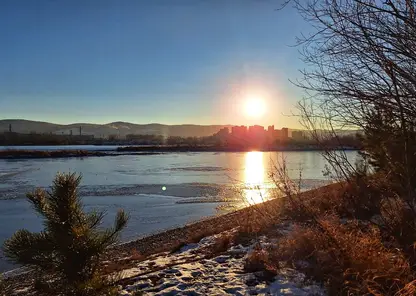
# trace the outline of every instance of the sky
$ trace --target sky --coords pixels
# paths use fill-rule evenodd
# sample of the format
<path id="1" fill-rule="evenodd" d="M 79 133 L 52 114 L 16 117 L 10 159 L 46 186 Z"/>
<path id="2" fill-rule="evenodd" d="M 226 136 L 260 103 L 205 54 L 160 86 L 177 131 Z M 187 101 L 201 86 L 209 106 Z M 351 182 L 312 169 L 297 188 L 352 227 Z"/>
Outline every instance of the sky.
<path id="1" fill-rule="evenodd" d="M 279 11 L 282 0 L 127 0 L 120 1 L 98 0 L 82 1 L 76 0 L 1 0 L 0 5 L 0 119 L 17 118 L 62 123 L 82 122 L 105 123 L 116 121 L 126 121 L 136 123 L 191 124 L 253 124 L 298 127 L 298 119 L 292 116 L 296 102 L 302 98 L 302 92 L 289 81 L 300 77 L 299 70 L 303 68 L 295 38 L 308 30 L 308 26 L 291 6 Z M 244 104 L 248 97 L 257 97 L 264 101 L 266 112 L 261 118 L 249 118 L 244 111 Z"/>

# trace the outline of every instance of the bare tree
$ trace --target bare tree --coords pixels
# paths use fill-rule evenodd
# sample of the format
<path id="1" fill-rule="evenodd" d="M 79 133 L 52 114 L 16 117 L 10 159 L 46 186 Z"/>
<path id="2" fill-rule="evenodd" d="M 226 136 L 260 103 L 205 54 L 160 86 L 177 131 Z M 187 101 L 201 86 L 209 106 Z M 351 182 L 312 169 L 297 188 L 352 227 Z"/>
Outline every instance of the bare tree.
<path id="1" fill-rule="evenodd" d="M 310 130 L 315 138 L 324 138 L 323 129 L 333 134 L 346 129 L 358 129 L 363 130 L 366 156 L 371 160 L 374 167 L 391 175 L 402 187 L 406 187 L 406 195 L 414 200 L 414 186 L 416 179 L 416 143 L 415 139 L 416 111 L 416 40 L 415 1 L 405 0 L 394 1 L 356 0 L 295 0 L 291 3 L 314 28 L 312 35 L 299 37 L 298 42 L 301 47 L 302 57 L 308 69 L 301 71 L 302 78 L 294 83 L 304 89 L 307 97 L 299 104 L 303 123 Z M 348 175 L 352 168 L 345 158 L 334 157 L 330 153 L 326 155 L 332 164 L 340 171 L 341 175 Z"/>

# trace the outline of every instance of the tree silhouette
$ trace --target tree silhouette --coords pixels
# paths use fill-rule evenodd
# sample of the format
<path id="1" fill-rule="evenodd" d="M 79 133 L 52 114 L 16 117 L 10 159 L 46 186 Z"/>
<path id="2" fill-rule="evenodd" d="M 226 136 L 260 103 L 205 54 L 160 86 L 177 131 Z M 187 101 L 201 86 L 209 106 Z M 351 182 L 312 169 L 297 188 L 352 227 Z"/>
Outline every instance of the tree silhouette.
<path id="1" fill-rule="evenodd" d="M 324 143 L 322 139 L 329 133 L 322 133 L 323 130 L 335 135 L 341 130 L 360 129 L 363 148 L 361 155 L 372 166 L 366 166 L 375 174 L 371 176 L 379 199 L 375 203 L 373 215 L 382 215 L 384 220 L 381 228 L 384 232 L 383 237 L 393 238 L 396 244 L 408 257 L 413 270 L 416 265 L 416 255 L 414 247 L 416 243 L 416 66 L 416 2 L 409 0 L 396 1 L 352 0 L 289 0 L 312 27 L 311 34 L 298 39 L 306 69 L 301 71 L 302 78 L 295 83 L 305 91 L 305 99 L 299 104 L 301 121 L 314 137 Z M 353 184 L 362 174 L 349 162 L 343 153 L 325 148 L 324 155 L 331 166 L 331 173 L 335 172 L 336 176 Z M 372 196 L 369 185 L 364 183 L 359 186 L 359 191 L 365 198 L 358 201 L 364 205 L 368 202 L 367 197 Z M 362 205 L 355 201 L 355 208 L 359 209 Z"/>
<path id="2" fill-rule="evenodd" d="M 127 225 L 128 217 L 121 209 L 117 214 L 113 228 L 102 230 L 98 228 L 105 214 L 104 212 L 95 212 L 85 213 L 78 189 L 82 177 L 75 174 L 62 174 L 58 173 L 49 192 L 39 188 L 26 196 L 37 212 L 43 219 L 44 230 L 38 233 L 32 233 L 25 229 L 19 230 L 9 239 L 5 241 L 3 248 L 5 256 L 13 262 L 34 268 L 39 276 L 37 290 L 51 289 L 65 295 L 94 295 L 97 291 L 97 284 L 99 280 L 98 269 L 100 257 L 108 247 L 118 241 L 120 232 Z M 102 284 L 100 295 L 106 294 L 102 291 Z"/>
<path id="3" fill-rule="evenodd" d="M 403 188 L 407 199 L 416 201 L 416 168 L 416 148 L 415 143 L 416 129 L 416 53 L 414 49 L 416 45 L 416 2 L 407 0 L 400 1 L 342 0 L 333 1 L 323 0 L 290 0 L 313 29 L 309 35 L 298 38 L 305 69 L 301 71 L 302 78 L 295 83 L 305 90 L 305 99 L 300 105 L 301 119 L 305 126 L 314 133 L 316 137 L 321 136 L 318 130 L 328 130 L 334 133 L 338 130 L 361 129 L 364 140 L 364 148 L 369 161 L 377 164 L 376 168 L 389 173 L 392 182 Z M 342 178 L 347 177 L 352 168 L 342 160 L 329 161 L 334 168 L 342 171 Z"/>

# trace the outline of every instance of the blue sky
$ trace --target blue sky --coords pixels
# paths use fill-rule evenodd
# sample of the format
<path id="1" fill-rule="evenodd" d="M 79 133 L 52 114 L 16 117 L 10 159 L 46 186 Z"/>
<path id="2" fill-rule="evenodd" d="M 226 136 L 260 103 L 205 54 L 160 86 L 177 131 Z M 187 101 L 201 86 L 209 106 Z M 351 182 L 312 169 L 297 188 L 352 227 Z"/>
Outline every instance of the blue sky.
<path id="1" fill-rule="evenodd" d="M 1 0 L 0 8 L 0 119 L 15 118 L 48 121 L 59 123 L 82 122 L 105 123 L 115 121 L 126 121 L 138 123 L 158 122 L 168 124 L 192 123 L 199 124 L 257 124 L 297 127 L 297 119 L 286 115 L 292 113 L 294 105 L 303 94 L 287 80 L 299 77 L 298 69 L 304 68 L 295 47 L 295 37 L 309 28 L 294 9 L 289 7 L 282 11 L 275 11 L 282 1 L 252 0 L 128 0 L 118 1 L 96 0 L 85 1 Z M 262 119 L 249 119 L 241 112 L 245 94 L 254 94 L 264 98 L 268 111 Z"/>

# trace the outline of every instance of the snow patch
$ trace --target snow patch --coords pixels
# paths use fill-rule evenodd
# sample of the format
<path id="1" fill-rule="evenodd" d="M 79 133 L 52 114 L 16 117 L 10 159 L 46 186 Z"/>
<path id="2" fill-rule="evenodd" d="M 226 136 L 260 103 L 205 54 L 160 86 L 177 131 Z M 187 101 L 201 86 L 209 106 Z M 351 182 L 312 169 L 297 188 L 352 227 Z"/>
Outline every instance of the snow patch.
<path id="1" fill-rule="evenodd" d="M 324 288 L 312 282 L 306 280 L 305 275 L 293 269 L 279 269 L 279 274 L 267 282 L 259 273 L 248 273 L 244 271 L 245 260 L 257 245 L 266 246 L 274 242 L 263 236 L 254 244 L 248 246 L 234 245 L 222 254 L 211 258 L 206 258 L 202 250 L 214 244 L 219 236 L 228 235 L 237 230 L 233 229 L 219 234 L 203 238 L 200 242 L 185 245 L 176 253 L 166 253 L 157 254 L 139 263 L 133 268 L 123 271 L 122 278 L 128 279 L 129 284 L 121 288 L 119 295 L 132 296 L 136 291 L 140 291 L 143 295 L 318 295 L 326 295 Z"/>

